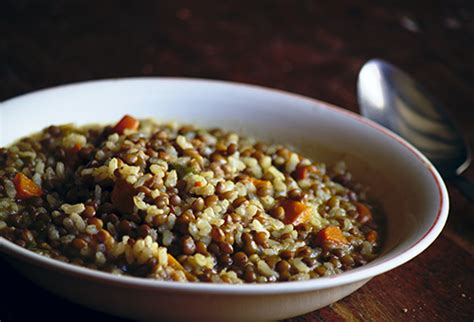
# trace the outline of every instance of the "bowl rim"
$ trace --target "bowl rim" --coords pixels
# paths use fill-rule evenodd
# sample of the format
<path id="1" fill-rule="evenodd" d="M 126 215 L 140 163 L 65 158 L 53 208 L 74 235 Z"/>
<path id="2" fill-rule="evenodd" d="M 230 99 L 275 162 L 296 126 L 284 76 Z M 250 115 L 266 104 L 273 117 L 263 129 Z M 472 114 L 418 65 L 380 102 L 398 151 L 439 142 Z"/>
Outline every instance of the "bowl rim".
<path id="1" fill-rule="evenodd" d="M 333 111 L 342 114 L 363 126 L 371 127 L 384 136 L 395 141 L 418 159 L 432 176 L 436 184 L 440 200 L 436 216 L 431 226 L 428 230 L 419 233 L 421 236 L 405 250 L 398 254 L 387 253 L 382 261 L 376 263 L 372 262 L 353 270 L 330 276 L 302 281 L 283 282 L 264 284 L 221 284 L 198 282 L 200 283 L 182 283 L 119 275 L 109 273 L 69 264 L 37 254 L 0 237 L 0 251 L 38 266 L 85 280 L 122 287 L 175 292 L 238 295 L 253 295 L 286 294 L 326 289 L 369 279 L 393 269 L 409 261 L 425 250 L 440 234 L 446 222 L 449 210 L 449 198 L 446 187 L 439 173 L 426 157 L 419 152 L 415 147 L 393 132 L 355 113 L 337 106 L 306 96 L 277 89 L 250 84 L 210 79 L 177 77 L 130 77 L 87 81 L 57 86 L 35 91 L 8 99 L 0 103 L 0 117 L 2 108 L 11 103 L 53 92 L 60 92 L 65 89 L 87 86 L 106 85 L 117 83 L 144 81 L 174 83 L 178 86 L 185 83 L 192 85 L 196 84 L 213 86 L 218 85 L 231 88 L 262 92 L 268 95 L 283 95 L 294 100 L 305 101 L 314 106 L 308 108 L 320 108 Z"/>

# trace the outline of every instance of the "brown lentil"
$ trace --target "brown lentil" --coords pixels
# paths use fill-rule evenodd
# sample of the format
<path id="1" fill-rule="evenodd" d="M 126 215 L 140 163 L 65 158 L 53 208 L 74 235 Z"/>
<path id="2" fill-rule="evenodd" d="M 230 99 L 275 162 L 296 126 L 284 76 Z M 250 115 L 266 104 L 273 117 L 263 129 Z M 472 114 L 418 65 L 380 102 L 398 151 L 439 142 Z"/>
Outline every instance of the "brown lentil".
<path id="1" fill-rule="evenodd" d="M 225 233 L 221 230 L 223 229 L 213 226 L 211 232 L 211 237 L 214 241 L 219 242 L 223 242 L 225 239 Z"/>
<path id="2" fill-rule="evenodd" d="M 170 204 L 174 206 L 178 206 L 180 205 L 182 201 L 179 195 L 176 194 L 174 195 L 170 198 Z"/>
<path id="3" fill-rule="evenodd" d="M 126 235 L 130 234 L 132 231 L 133 226 L 131 222 L 127 220 L 121 220 L 118 226 L 119 231 L 123 234 Z"/>
<path id="4" fill-rule="evenodd" d="M 25 229 L 22 233 L 22 238 L 26 243 L 30 243 L 34 242 L 34 237 L 31 231 L 27 229 Z"/>
<path id="5" fill-rule="evenodd" d="M 244 251 L 245 251 L 247 255 L 251 255 L 256 253 L 258 251 L 258 247 L 254 240 L 249 241 L 251 242 L 246 242 L 244 245 Z"/>
<path id="6" fill-rule="evenodd" d="M 285 215 L 285 211 L 283 207 L 279 206 L 272 211 L 272 216 L 277 219 L 282 220 L 283 220 Z"/>
<path id="7" fill-rule="evenodd" d="M 289 250 L 284 250 L 279 253 L 281 254 L 279 254 L 282 259 L 286 259 L 286 260 L 290 259 L 294 257 L 294 252 L 293 252 Z"/>
<path id="8" fill-rule="evenodd" d="M 234 254 L 233 259 L 235 264 L 241 267 L 245 266 L 248 262 L 248 257 L 245 253 L 240 251 Z"/>
<path id="9" fill-rule="evenodd" d="M 96 211 L 93 206 L 88 205 L 87 207 L 86 205 L 84 212 L 82 213 L 84 217 L 89 218 L 94 217 L 96 215 Z"/>
<path id="10" fill-rule="evenodd" d="M 166 207 L 169 203 L 169 201 L 168 197 L 164 196 L 159 196 L 159 197 L 155 199 L 156 206 L 161 209 Z"/>
<path id="11" fill-rule="evenodd" d="M 209 253 L 208 253 L 206 244 L 201 241 L 198 241 L 196 244 L 196 252 L 206 256 L 209 256 Z"/>
<path id="12" fill-rule="evenodd" d="M 154 217 L 153 218 L 153 222 L 152 220 L 154 226 L 158 227 L 166 223 L 167 219 L 167 216 L 165 215 L 158 215 Z M 179 221 L 184 219 L 188 217 L 186 216 L 180 216 L 177 221 L 179 222 Z"/>
<path id="13" fill-rule="evenodd" d="M 266 246 L 267 244 L 268 237 L 267 237 L 266 233 L 262 232 L 257 232 L 255 235 L 254 239 L 257 244 L 261 246 Z"/>
<path id="14" fill-rule="evenodd" d="M 87 242 L 83 239 L 81 238 L 75 238 L 72 242 L 73 247 L 79 250 L 85 248 L 87 246 Z"/>
<path id="15" fill-rule="evenodd" d="M 217 194 L 221 194 L 224 193 L 225 187 L 225 185 L 221 182 L 219 182 L 216 187 L 215 190 Z"/>
<path id="16" fill-rule="evenodd" d="M 206 207 L 210 207 L 214 205 L 219 201 L 219 197 L 215 195 L 210 195 L 212 196 L 207 196 L 205 199 L 205 205 Z"/>
<path id="17" fill-rule="evenodd" d="M 205 206 L 205 203 L 203 199 L 201 198 L 197 198 L 192 204 L 192 208 L 195 212 L 199 212 L 203 210 Z"/>
<path id="18" fill-rule="evenodd" d="M 213 243 L 211 243 L 208 247 L 208 251 L 213 254 L 215 255 L 219 255 L 220 253 L 220 249 L 218 245 L 219 244 Z"/>
<path id="19" fill-rule="evenodd" d="M 298 201 L 299 201 L 303 198 L 301 190 L 297 189 L 293 189 L 288 192 L 288 197 L 291 199 Z"/>
<path id="20" fill-rule="evenodd" d="M 247 266 L 244 274 L 244 278 L 245 282 L 250 283 L 256 282 L 257 276 L 255 272 L 251 267 Z"/>
<path id="21" fill-rule="evenodd" d="M 278 262 L 276 266 L 276 270 L 281 274 L 281 273 L 288 272 L 290 270 L 291 266 L 286 260 L 282 260 Z"/>
<path id="22" fill-rule="evenodd" d="M 101 219 L 94 217 L 93 218 L 89 218 L 87 221 L 88 225 L 93 225 L 95 226 L 97 230 L 101 230 L 103 227 L 103 221 Z"/>
<path id="23" fill-rule="evenodd" d="M 233 143 L 231 143 L 227 148 L 227 155 L 233 155 L 237 150 L 237 145 Z"/>
<path id="24" fill-rule="evenodd" d="M 224 254 L 219 257 L 219 262 L 225 266 L 231 266 L 233 264 L 233 260 L 232 259 L 229 255 L 230 254 Z"/>
<path id="25" fill-rule="evenodd" d="M 144 239 L 146 237 L 151 234 L 151 227 L 146 224 L 144 224 L 138 227 L 138 235 L 139 237 Z"/>
<path id="26" fill-rule="evenodd" d="M 227 254 L 232 254 L 234 250 L 233 249 L 232 245 L 228 243 L 223 242 L 219 244 L 219 247 L 222 253 Z"/>
<path id="27" fill-rule="evenodd" d="M 195 253 L 196 249 L 196 245 L 193 238 L 191 236 L 187 236 L 182 239 L 182 249 L 184 254 L 188 255 L 192 255 Z"/>
<path id="28" fill-rule="evenodd" d="M 237 198 L 233 201 L 233 203 L 232 204 L 234 208 L 238 208 L 240 206 L 245 202 L 248 200 L 244 197 L 242 196 Z"/>
<path id="29" fill-rule="evenodd" d="M 97 233 L 97 237 L 98 241 L 104 243 L 108 241 L 112 238 L 110 234 L 107 230 L 102 229 Z"/>

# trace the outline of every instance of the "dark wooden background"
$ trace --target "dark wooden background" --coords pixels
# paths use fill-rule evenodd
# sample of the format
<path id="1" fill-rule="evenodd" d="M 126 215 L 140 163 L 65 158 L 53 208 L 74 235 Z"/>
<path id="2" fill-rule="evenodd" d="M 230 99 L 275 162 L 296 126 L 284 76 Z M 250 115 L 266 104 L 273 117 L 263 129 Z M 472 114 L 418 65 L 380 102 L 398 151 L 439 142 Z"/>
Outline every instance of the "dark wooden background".
<path id="1" fill-rule="evenodd" d="M 0 100 L 49 86 L 94 79 L 136 76 L 179 76 L 221 79 L 269 86 L 311 96 L 357 112 L 355 90 L 357 73 L 363 63 L 374 56 L 388 60 L 410 72 L 445 103 L 466 134 L 472 147 L 474 140 L 474 4 L 470 0 L 434 1 L 427 0 L 409 1 L 290 1 L 253 0 L 229 1 L 142 1 L 138 0 L 80 1 L 5 0 L 0 2 Z M 449 185 L 452 206 L 447 226 L 434 244 L 420 256 L 403 266 L 374 279 L 357 292 L 333 305 L 290 321 L 354 321 L 358 320 L 391 321 L 472 321 L 474 317 L 474 259 L 474 206 Z M 78 306 L 51 295 L 31 284 L 4 263 L 0 261 L 1 290 L 0 321 L 36 320 L 55 321 L 71 320 L 78 321 L 92 320 L 109 321 L 117 319 Z M 466 175 L 474 181 L 474 171 L 471 167 Z"/>

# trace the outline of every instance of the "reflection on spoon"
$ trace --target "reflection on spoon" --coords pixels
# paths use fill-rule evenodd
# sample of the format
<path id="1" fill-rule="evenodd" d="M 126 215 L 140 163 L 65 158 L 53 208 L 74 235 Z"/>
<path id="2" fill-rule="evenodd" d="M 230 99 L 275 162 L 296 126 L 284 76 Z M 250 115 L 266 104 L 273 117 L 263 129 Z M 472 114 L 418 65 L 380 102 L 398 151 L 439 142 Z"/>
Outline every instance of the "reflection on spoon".
<path id="1" fill-rule="evenodd" d="M 466 141 L 455 124 L 438 102 L 408 75 L 394 66 L 382 60 L 374 59 L 366 63 L 362 68 L 359 74 L 358 85 L 358 99 L 362 115 L 386 127 L 400 135 L 415 146 L 430 159 L 444 177 L 453 181 L 470 199 L 474 201 L 474 185 L 459 175 L 469 166 L 471 159 L 471 153 Z"/>

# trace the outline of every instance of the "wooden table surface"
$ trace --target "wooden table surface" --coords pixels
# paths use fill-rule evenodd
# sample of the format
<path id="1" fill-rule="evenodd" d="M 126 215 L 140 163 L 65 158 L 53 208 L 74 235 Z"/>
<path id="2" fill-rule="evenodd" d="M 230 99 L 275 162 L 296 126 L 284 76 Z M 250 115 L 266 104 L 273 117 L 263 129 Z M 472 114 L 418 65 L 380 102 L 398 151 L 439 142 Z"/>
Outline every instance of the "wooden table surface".
<path id="1" fill-rule="evenodd" d="M 474 10 L 472 1 L 376 1 L 261 1 L 132 1 L 128 0 L 82 1 L 5 0 L 0 3 L 0 100 L 49 86 L 94 79 L 136 76 L 179 76 L 221 79 L 269 86 L 321 99 L 357 112 L 355 89 L 357 73 L 363 63 L 374 56 L 387 59 L 410 72 L 445 103 L 466 134 L 470 143 L 474 143 Z M 374 279 L 355 293 L 330 306 L 288 321 L 472 321 L 474 317 L 474 232 L 474 206 L 448 183 L 451 200 L 450 218 L 441 236 L 422 254 L 405 265 Z M 113 321 L 117 318 L 92 311 L 61 299 L 35 286 L 2 262 L 0 266 L 2 282 L 2 303 L 0 307 L 0 321 L 40 320 L 51 321 L 87 320 Z M 474 170 L 472 166 L 466 175 L 474 181 Z"/>

